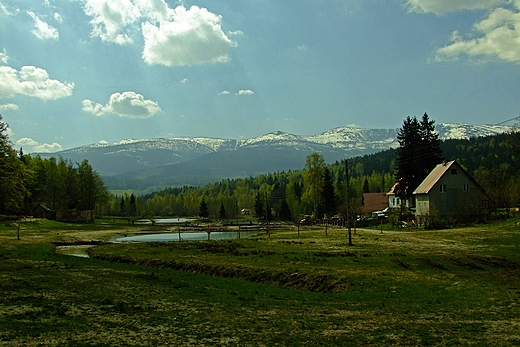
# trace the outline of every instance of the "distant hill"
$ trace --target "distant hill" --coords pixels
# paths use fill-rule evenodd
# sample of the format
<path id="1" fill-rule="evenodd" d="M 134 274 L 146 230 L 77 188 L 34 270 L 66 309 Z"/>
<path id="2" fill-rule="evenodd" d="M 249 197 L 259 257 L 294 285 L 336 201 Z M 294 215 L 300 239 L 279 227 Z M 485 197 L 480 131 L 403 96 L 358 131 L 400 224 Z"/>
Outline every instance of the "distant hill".
<path id="1" fill-rule="evenodd" d="M 355 126 L 346 126 L 333 129 L 317 135 L 305 136 L 274 132 L 250 139 L 240 140 L 193 137 L 125 140 L 111 143 L 93 144 L 49 154 L 39 154 L 43 157 L 60 156 L 79 162 L 86 158 L 96 171 L 102 175 L 109 189 L 131 189 L 142 191 L 180 185 L 202 185 L 226 178 L 239 178 L 283 171 L 303 169 L 306 156 L 314 152 L 320 153 L 330 163 L 344 159 L 378 152 L 398 146 L 396 136 L 399 129 L 368 129 Z M 460 139 L 504 133 L 511 129 L 507 126 L 452 124 L 443 123 L 436 126 L 436 130 L 442 140 L 451 139 Z"/>

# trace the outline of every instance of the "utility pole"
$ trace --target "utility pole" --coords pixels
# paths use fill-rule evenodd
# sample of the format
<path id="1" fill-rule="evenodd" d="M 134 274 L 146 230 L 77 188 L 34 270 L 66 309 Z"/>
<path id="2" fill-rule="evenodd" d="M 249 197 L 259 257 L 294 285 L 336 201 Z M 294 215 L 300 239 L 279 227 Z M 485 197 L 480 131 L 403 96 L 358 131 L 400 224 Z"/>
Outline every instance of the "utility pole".
<path id="1" fill-rule="evenodd" d="M 349 183 L 349 174 L 348 161 L 346 158 L 345 162 L 346 174 L 346 203 L 347 209 L 346 216 L 346 220 L 348 231 L 348 245 L 350 246 L 354 245 L 352 243 L 352 236 L 350 222 L 351 218 L 350 213 L 351 208 L 350 204 Z"/>

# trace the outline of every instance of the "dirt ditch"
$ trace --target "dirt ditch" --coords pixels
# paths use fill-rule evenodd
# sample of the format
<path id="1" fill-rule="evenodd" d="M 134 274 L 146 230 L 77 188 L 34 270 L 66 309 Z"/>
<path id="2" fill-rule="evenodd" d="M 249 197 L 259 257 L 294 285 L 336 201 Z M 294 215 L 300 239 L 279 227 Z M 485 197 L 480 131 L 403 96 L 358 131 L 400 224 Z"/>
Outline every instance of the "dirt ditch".
<path id="1" fill-rule="evenodd" d="M 281 287 L 314 292 L 319 292 L 332 293 L 345 291 L 348 287 L 349 283 L 329 275 L 311 274 L 297 272 L 277 271 L 239 266 L 233 267 L 193 262 L 182 262 L 174 260 L 168 261 L 164 261 L 149 259 L 137 259 L 126 257 L 111 255 L 102 255 L 98 254 L 93 250 L 89 250 L 89 254 L 91 258 L 120 263 L 126 263 L 145 266 L 154 268 L 169 269 L 202 274 L 220 277 L 244 280 L 252 282 L 272 285 Z"/>

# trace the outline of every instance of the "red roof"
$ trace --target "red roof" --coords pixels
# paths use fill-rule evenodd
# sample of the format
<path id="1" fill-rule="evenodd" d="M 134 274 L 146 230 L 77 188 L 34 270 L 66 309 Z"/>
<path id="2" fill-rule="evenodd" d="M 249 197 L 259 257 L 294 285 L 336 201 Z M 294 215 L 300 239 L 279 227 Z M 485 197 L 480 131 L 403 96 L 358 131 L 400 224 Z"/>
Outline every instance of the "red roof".
<path id="1" fill-rule="evenodd" d="M 362 209 L 363 213 L 371 213 L 376 211 L 380 211 L 388 207 L 388 198 L 386 193 L 363 193 L 363 200 L 364 204 Z"/>

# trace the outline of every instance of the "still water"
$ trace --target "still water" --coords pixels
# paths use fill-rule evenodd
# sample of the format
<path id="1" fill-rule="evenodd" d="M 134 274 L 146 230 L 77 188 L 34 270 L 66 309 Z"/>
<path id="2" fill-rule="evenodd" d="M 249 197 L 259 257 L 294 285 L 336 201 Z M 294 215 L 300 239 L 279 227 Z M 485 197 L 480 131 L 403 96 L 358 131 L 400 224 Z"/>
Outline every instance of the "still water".
<path id="1" fill-rule="evenodd" d="M 193 218 L 165 218 L 163 219 L 154 219 L 153 222 L 156 224 L 183 224 L 193 222 L 197 220 Z M 152 224 L 152 219 L 140 219 L 136 221 L 139 224 Z"/>
<path id="2" fill-rule="evenodd" d="M 112 242 L 159 242 L 182 241 L 195 241 L 208 240 L 208 232 L 187 232 L 175 233 L 171 233 L 149 234 L 128 236 L 111 239 Z M 238 232 L 211 232 L 209 240 L 215 240 L 238 239 Z M 240 237 L 246 237 L 258 234 L 258 231 L 240 231 Z"/>
<path id="3" fill-rule="evenodd" d="M 162 242 L 185 241 L 199 241 L 208 240 L 208 232 L 182 232 L 180 233 L 170 233 L 148 234 L 129 236 L 115 238 L 110 240 L 112 242 Z M 95 245 L 69 245 L 65 246 L 56 246 L 56 253 L 80 257 L 89 258 L 88 251 L 89 248 L 95 247 Z M 238 239 L 239 237 L 238 232 L 211 232 L 209 236 L 209 240 L 215 240 Z M 242 238 L 258 234 L 258 231 L 240 231 L 240 238 Z"/>

